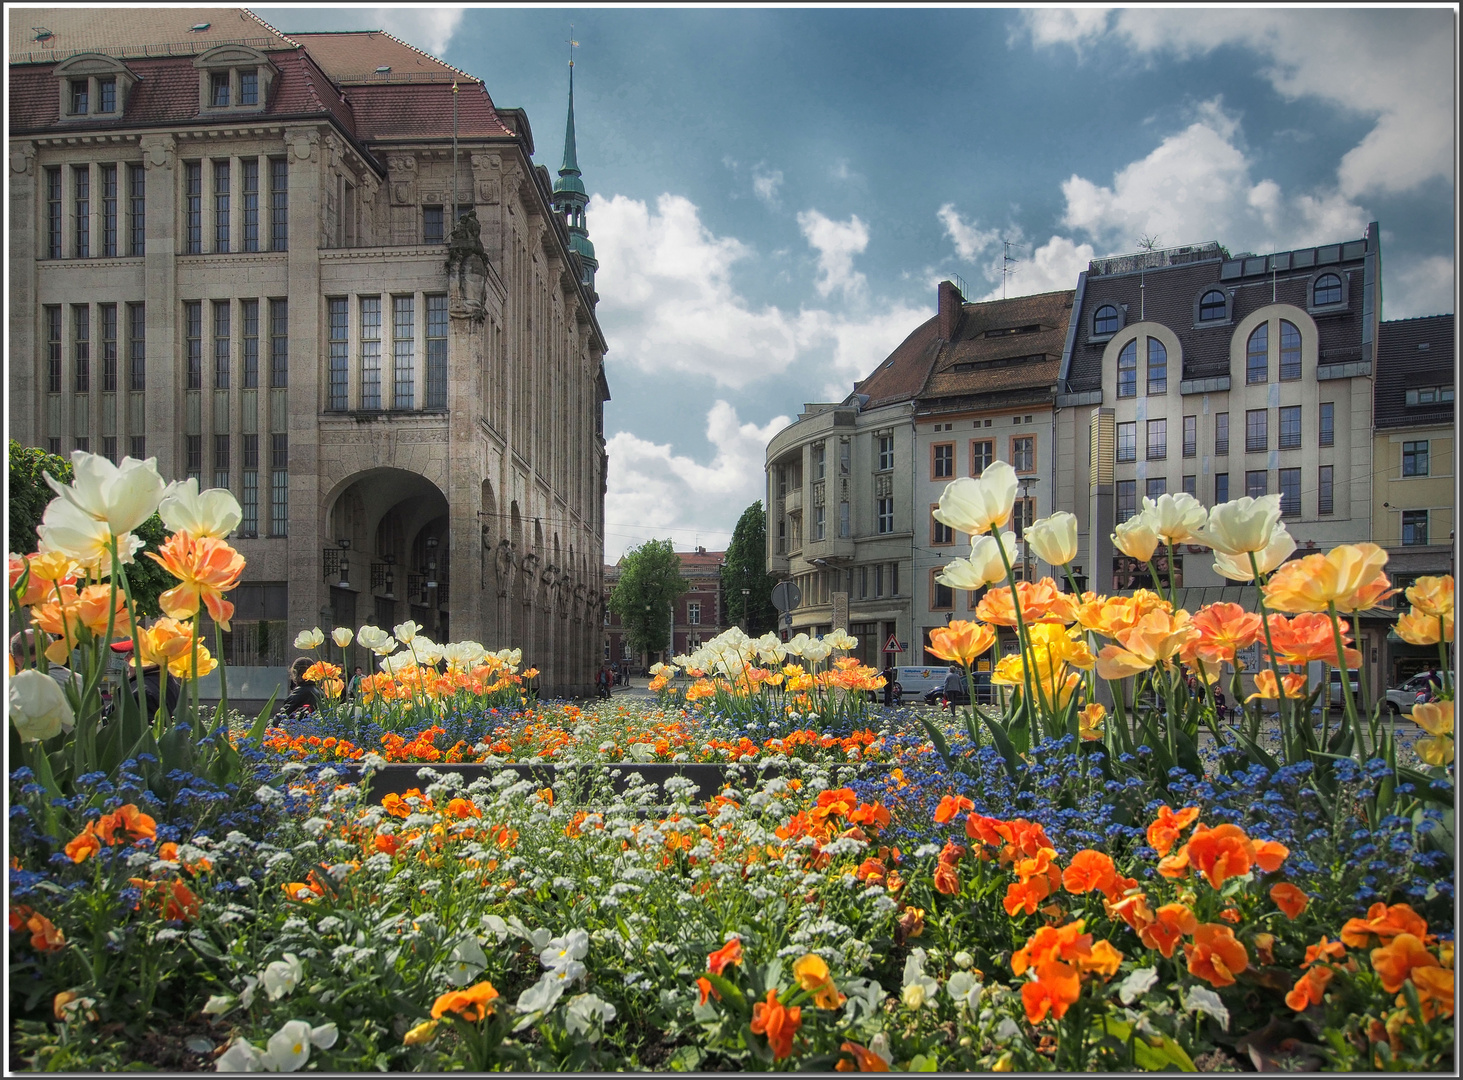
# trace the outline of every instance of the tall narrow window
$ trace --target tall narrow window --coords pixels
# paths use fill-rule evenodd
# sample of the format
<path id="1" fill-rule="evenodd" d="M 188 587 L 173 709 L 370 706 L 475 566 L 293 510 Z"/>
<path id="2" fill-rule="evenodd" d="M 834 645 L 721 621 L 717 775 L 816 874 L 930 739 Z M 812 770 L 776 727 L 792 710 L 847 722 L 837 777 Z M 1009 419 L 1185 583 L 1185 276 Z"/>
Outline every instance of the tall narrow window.
<path id="1" fill-rule="evenodd" d="M 1137 374 L 1137 345 L 1135 340 L 1125 345 L 1118 356 L 1117 367 L 1117 394 L 1119 398 L 1136 396 Z"/>
<path id="2" fill-rule="evenodd" d="M 226 434 L 214 435 L 213 446 L 213 488 L 230 488 L 230 436 Z"/>
<path id="3" fill-rule="evenodd" d="M 215 234 L 215 251 L 219 253 L 228 253 L 230 249 L 230 162 L 223 160 L 213 162 Z"/>
<path id="4" fill-rule="evenodd" d="M 878 439 L 878 471 L 886 471 L 894 468 L 894 441 L 891 435 L 880 435 Z"/>
<path id="5" fill-rule="evenodd" d="M 288 171 L 286 159 L 270 159 L 270 188 L 271 232 L 270 249 L 274 251 L 283 251 L 288 249 Z"/>
<path id="6" fill-rule="evenodd" d="M 1319 446 L 1334 446 L 1334 402 L 1321 402 L 1319 416 Z"/>
<path id="7" fill-rule="evenodd" d="M 1285 468 L 1279 470 L 1279 490 L 1281 497 L 1281 512 L 1283 517 L 1299 517 L 1301 513 L 1301 470 L 1297 468 Z"/>
<path id="8" fill-rule="evenodd" d="M 1402 512 L 1402 544 L 1406 546 L 1423 545 L 1428 544 L 1428 510 L 1409 510 Z"/>
<path id="9" fill-rule="evenodd" d="M 1278 445 L 1280 449 L 1299 448 L 1302 443 L 1302 423 L 1301 414 L 1302 410 L 1300 406 L 1289 406 L 1279 408 L 1279 434 Z"/>
<path id="10" fill-rule="evenodd" d="M 186 477 L 198 481 L 202 486 L 203 451 L 202 444 L 202 435 L 186 435 L 185 440 L 185 451 Z"/>
<path id="11" fill-rule="evenodd" d="M 1268 410 L 1264 409 L 1246 411 L 1246 452 L 1262 452 L 1268 450 Z"/>
<path id="12" fill-rule="evenodd" d="M 52 393 L 60 393 L 63 387 L 62 330 L 62 310 L 60 306 L 48 306 L 44 308 L 47 330 L 47 392 Z"/>
<path id="13" fill-rule="evenodd" d="M 100 335 L 102 379 L 102 391 L 106 393 L 115 393 L 117 389 L 118 343 L 118 310 L 116 304 L 99 304 L 98 309 L 98 316 Z"/>
<path id="14" fill-rule="evenodd" d="M 1330 515 L 1334 513 L 1334 465 L 1321 465 L 1318 471 L 1318 504 L 1317 511 L 1319 515 Z"/>
<path id="15" fill-rule="evenodd" d="M 76 392 L 82 393 L 89 392 L 90 386 L 90 319 L 89 306 L 83 305 L 73 305 L 74 337 L 74 387 Z"/>
<path id="16" fill-rule="evenodd" d="M 288 301 L 284 299 L 273 299 L 269 301 L 270 325 L 270 386 L 281 389 L 288 385 L 289 350 L 288 343 L 289 322 L 288 317 Z"/>
<path id="17" fill-rule="evenodd" d="M 816 443 L 811 449 L 812 479 L 816 482 L 824 479 L 826 474 L 826 449 L 824 443 Z"/>
<path id="18" fill-rule="evenodd" d="M 255 299 L 241 299 L 242 386 L 247 389 L 256 389 L 259 385 L 259 301 Z"/>
<path id="19" fill-rule="evenodd" d="M 89 452 L 89 446 L 90 442 L 89 437 L 83 436 L 77 436 L 74 440 L 74 449 L 85 453 Z"/>
<path id="20" fill-rule="evenodd" d="M 1214 504 L 1217 505 L 1229 501 L 1229 477 L 1228 473 L 1216 473 L 1214 483 Z"/>
<path id="21" fill-rule="evenodd" d="M 990 440 L 976 440 L 971 442 L 971 475 L 975 477 L 981 476 L 983 472 L 992 462 L 994 458 L 994 443 Z M 892 437 L 891 440 L 891 462 L 890 466 L 892 469 Z"/>
<path id="22" fill-rule="evenodd" d="M 381 381 L 381 297 L 361 297 L 360 304 L 361 407 L 364 411 L 382 409 Z"/>
<path id="23" fill-rule="evenodd" d="M 399 409 L 414 409 L 414 298 L 410 296 L 392 296 L 393 306 L 392 330 L 393 336 L 394 385 L 392 408 Z"/>
<path id="24" fill-rule="evenodd" d="M 826 506 L 820 505 L 814 507 L 813 530 L 812 539 L 820 541 L 825 539 L 826 531 Z"/>
<path id="25" fill-rule="evenodd" d="M 114 464 L 118 464 L 118 440 L 116 436 L 104 436 L 102 440 L 103 449 L 102 453 L 105 458 Z"/>
<path id="26" fill-rule="evenodd" d="M 1197 415 L 1183 416 L 1182 441 L 1182 453 L 1184 457 L 1195 457 L 1197 452 Z"/>
<path id="27" fill-rule="evenodd" d="M 1165 346 L 1155 338 L 1149 338 L 1147 357 L 1147 396 L 1166 395 L 1167 377 L 1167 356 Z"/>
<path id="28" fill-rule="evenodd" d="M 256 536 L 258 532 L 258 518 L 259 502 L 258 477 L 259 451 L 257 434 L 244 434 L 242 438 L 242 474 L 241 501 L 242 517 L 239 530 L 241 536 Z"/>
<path id="29" fill-rule="evenodd" d="M 1286 320 L 1280 320 L 1280 329 L 1279 380 L 1284 381 L 1299 380 L 1302 376 L 1301 349 L 1301 336 L 1297 326 Z"/>
<path id="30" fill-rule="evenodd" d="M 1265 383 L 1269 380 L 1268 365 L 1268 324 L 1261 323 L 1251 334 L 1248 339 L 1246 352 L 1247 360 L 1246 368 L 1247 376 L 1247 384 Z"/>
<path id="31" fill-rule="evenodd" d="M 90 166 L 75 166 L 72 171 L 73 175 L 74 205 L 74 257 L 85 258 L 90 257 Z"/>
<path id="32" fill-rule="evenodd" d="M 272 536 L 283 537 L 288 535 L 289 492 L 288 487 L 288 435 L 284 433 L 272 433 L 271 438 L 271 495 L 270 532 Z"/>
<path id="33" fill-rule="evenodd" d="M 129 455 L 135 459 L 141 461 L 146 459 L 146 441 L 145 436 L 129 436 Z"/>
<path id="34" fill-rule="evenodd" d="M 1182 476 L 1182 489 L 1184 493 L 1193 497 L 1197 498 L 1197 476 L 1191 474 Z"/>
<path id="35" fill-rule="evenodd" d="M 202 162 L 186 162 L 184 167 L 185 203 L 185 254 L 199 254 L 202 250 Z"/>
<path id="36" fill-rule="evenodd" d="M 1116 424 L 1115 458 L 1117 462 L 1128 462 L 1137 461 L 1136 446 L 1137 426 L 1136 422 L 1125 422 Z"/>
<path id="37" fill-rule="evenodd" d="M 242 70 L 238 72 L 239 80 L 239 105 L 244 106 L 258 105 L 258 74 L 256 70 Z"/>
<path id="38" fill-rule="evenodd" d="M 443 409 L 447 408 L 448 318 L 447 296 L 443 295 L 430 295 L 425 298 L 426 306 L 426 393 L 425 408 L 430 409 Z"/>
<path id="39" fill-rule="evenodd" d="M 241 161 L 242 231 L 242 243 L 244 252 L 259 252 L 259 163 L 257 158 L 246 158 Z"/>
<path id="40" fill-rule="evenodd" d="M 102 249 L 101 254 L 105 257 L 115 257 L 118 253 L 118 169 L 116 164 L 100 165 L 102 224 Z"/>
<path id="41" fill-rule="evenodd" d="M 893 498 L 885 497 L 876 500 L 876 532 L 880 534 L 893 533 L 894 527 Z"/>
<path id="42" fill-rule="evenodd" d="M 45 170 L 46 190 L 47 240 L 47 257 L 53 259 L 62 258 L 62 173 L 60 167 L 49 167 Z"/>
<path id="43" fill-rule="evenodd" d="M 189 301 L 184 303 L 185 329 L 185 356 L 186 388 L 192 390 L 202 389 L 202 303 L 198 301 Z"/>
<path id="44" fill-rule="evenodd" d="M 1425 476 L 1429 475 L 1429 440 L 1403 442 L 1402 467 L 1401 475 L 1405 477 Z"/>
<path id="45" fill-rule="evenodd" d="M 128 379 L 130 391 L 145 391 L 146 379 L 146 324 L 144 303 L 127 304 L 128 318 Z"/>
<path id="46" fill-rule="evenodd" d="M 443 206 L 423 206 L 423 242 L 427 244 L 444 242 L 444 227 Z"/>
<path id="47" fill-rule="evenodd" d="M 1226 456 L 1229 452 L 1229 416 L 1227 412 L 1215 414 L 1215 439 L 1214 452 L 1216 456 Z"/>
<path id="48" fill-rule="evenodd" d="M 145 197 L 145 167 L 139 163 L 128 164 L 129 230 L 128 255 L 133 256 L 143 256 L 145 251 L 146 214 Z"/>
<path id="49" fill-rule="evenodd" d="M 1146 456 L 1147 460 L 1161 460 L 1166 458 L 1166 418 L 1147 420 Z"/>
<path id="50" fill-rule="evenodd" d="M 216 108 L 229 106 L 230 76 L 228 72 L 222 73 L 213 73 L 210 77 L 210 106 Z"/>
<path id="51" fill-rule="evenodd" d="M 954 474 L 954 447 L 952 443 L 935 444 L 932 448 L 932 478 L 937 480 L 953 478 Z"/>
<path id="52" fill-rule="evenodd" d="M 89 81 L 86 78 L 71 80 L 70 84 L 69 107 L 67 112 L 71 115 L 86 115 L 89 110 Z"/>
<path id="53" fill-rule="evenodd" d="M 329 298 L 327 302 L 328 340 L 328 409 L 338 411 L 348 409 L 348 300 L 344 298 Z"/>
<path id="54" fill-rule="evenodd" d="M 1137 480 L 1118 480 L 1115 485 L 1115 518 L 1117 523 L 1123 523 L 1137 514 Z"/>
<path id="55" fill-rule="evenodd" d="M 931 524 L 931 544 L 937 546 L 953 544 L 954 540 L 954 531 L 952 527 L 937 520 L 933 516 L 933 509 L 932 507 Z"/>
<path id="56" fill-rule="evenodd" d="M 1255 470 L 1245 472 L 1245 494 L 1252 498 L 1259 498 L 1267 494 L 1268 484 L 1268 475 L 1266 470 Z"/>
<path id="57" fill-rule="evenodd" d="M 98 78 L 97 84 L 98 88 L 99 106 L 97 112 L 102 113 L 111 113 L 116 111 L 117 99 L 116 91 L 117 85 L 115 77 Z"/>
<path id="58" fill-rule="evenodd" d="M 214 389 L 228 389 L 230 385 L 230 354 L 231 322 L 230 301 L 213 301 L 213 353 L 215 374 Z"/>
<path id="59" fill-rule="evenodd" d="M 1167 476 L 1147 477 L 1145 488 L 1145 496 L 1155 500 L 1167 492 Z"/>
<path id="60" fill-rule="evenodd" d="M 1019 472 L 1026 472 L 1033 471 L 1035 467 L 1034 436 L 1013 438 L 1011 443 L 1012 453 L 1012 467 Z"/>

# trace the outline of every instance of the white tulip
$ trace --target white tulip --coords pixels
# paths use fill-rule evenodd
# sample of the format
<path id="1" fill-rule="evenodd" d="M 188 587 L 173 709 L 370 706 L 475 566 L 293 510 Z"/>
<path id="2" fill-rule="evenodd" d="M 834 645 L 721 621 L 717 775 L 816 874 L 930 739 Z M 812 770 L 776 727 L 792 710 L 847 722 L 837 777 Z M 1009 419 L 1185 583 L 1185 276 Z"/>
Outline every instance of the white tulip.
<path id="1" fill-rule="evenodd" d="M 301 630 L 294 640 L 294 648 L 302 650 L 311 650 L 323 644 L 326 637 L 320 628 L 316 627 L 309 630 Z"/>
<path id="2" fill-rule="evenodd" d="M 60 685 L 50 675 L 32 668 L 23 670 L 10 677 L 8 695 L 10 719 L 23 742 L 42 741 L 74 728 L 74 713 Z"/>
<path id="3" fill-rule="evenodd" d="M 410 645 L 422 628 L 412 620 L 408 620 L 394 627 L 394 634 L 399 642 Z"/>
<path id="4" fill-rule="evenodd" d="M 1145 495 L 1142 501 L 1142 515 L 1146 520 L 1150 529 L 1162 540 L 1174 544 L 1188 542 L 1203 543 L 1201 533 L 1207 521 L 1208 513 L 1203 504 L 1187 492 L 1161 494 L 1156 500 Z"/>
<path id="5" fill-rule="evenodd" d="M 947 485 L 939 500 L 939 505 L 933 515 L 935 519 L 959 531 L 973 536 L 988 532 L 991 528 L 1005 526 L 1010 520 L 1018 484 L 1014 468 L 1007 462 L 997 461 L 986 467 L 979 478 L 960 477 Z"/>
<path id="6" fill-rule="evenodd" d="M 63 553 L 89 571 L 103 578 L 108 577 L 111 571 L 110 544 L 115 534 L 119 563 L 133 564 L 135 552 L 143 548 L 143 541 L 129 532 L 115 532 L 106 521 L 90 516 L 73 503 L 58 497 L 48 505 L 36 530 L 39 539 L 38 548 L 41 553 L 54 551 Z"/>
<path id="7" fill-rule="evenodd" d="M 1059 511 L 1047 517 L 1035 521 L 1024 530 L 1024 537 L 1033 553 L 1040 559 L 1054 566 L 1062 566 L 1071 562 L 1078 553 L 1078 522 L 1076 516 L 1066 511 Z"/>
<path id="8" fill-rule="evenodd" d="M 157 472 L 155 457 L 142 461 L 126 456 L 120 465 L 115 465 L 102 456 L 75 450 L 72 454 L 73 482 L 65 486 L 48 474 L 43 474 L 47 482 L 60 497 L 88 516 L 107 523 L 112 533 L 119 534 L 134 530 L 151 516 L 170 487 Z"/>
<path id="9" fill-rule="evenodd" d="M 1112 535 L 1113 544 L 1125 554 L 1144 563 L 1151 559 L 1159 541 L 1158 535 L 1153 530 L 1147 518 L 1140 514 L 1116 526 L 1116 530 Z"/>
<path id="10" fill-rule="evenodd" d="M 396 649 L 397 642 L 387 631 L 375 626 L 365 625 L 359 629 L 357 637 L 358 643 L 363 647 L 381 656 L 388 655 Z"/>
<path id="11" fill-rule="evenodd" d="M 1269 543 L 1262 551 L 1253 553 L 1260 574 L 1267 574 L 1279 566 L 1295 551 L 1298 544 L 1282 522 L 1276 526 Z M 1215 550 L 1215 571 L 1228 579 L 1245 582 L 1254 581 L 1254 570 L 1250 562 L 1250 552 L 1232 556 Z"/>
<path id="12" fill-rule="evenodd" d="M 337 647 L 343 649 L 349 646 L 353 638 L 353 633 L 351 629 L 347 627 L 339 627 L 334 629 L 331 636 L 334 643 Z"/>
<path id="13" fill-rule="evenodd" d="M 1263 551 L 1270 543 L 1281 516 L 1280 494 L 1273 494 L 1255 498 L 1247 496 L 1215 506 L 1210 512 L 1208 522 L 1200 537 L 1201 542 L 1208 544 L 1218 553 L 1236 556 Z"/>
<path id="14" fill-rule="evenodd" d="M 242 508 L 232 492 L 225 488 L 212 488 L 199 493 L 199 480 L 191 477 L 181 483 L 176 483 L 159 504 L 158 512 L 165 526 L 172 532 L 185 531 L 195 538 L 208 537 L 223 538 L 239 525 L 242 518 Z"/>

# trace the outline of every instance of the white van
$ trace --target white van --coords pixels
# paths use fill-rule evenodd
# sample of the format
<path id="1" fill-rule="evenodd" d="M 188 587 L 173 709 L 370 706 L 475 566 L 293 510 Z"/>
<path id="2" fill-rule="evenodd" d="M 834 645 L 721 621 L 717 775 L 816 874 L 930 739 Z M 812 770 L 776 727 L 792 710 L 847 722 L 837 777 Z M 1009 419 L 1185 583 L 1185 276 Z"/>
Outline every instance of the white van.
<path id="1" fill-rule="evenodd" d="M 929 690 L 942 688 L 949 671 L 948 665 L 941 664 L 932 666 L 899 666 L 895 668 L 895 681 L 898 685 L 902 700 L 908 703 L 921 703 Z"/>

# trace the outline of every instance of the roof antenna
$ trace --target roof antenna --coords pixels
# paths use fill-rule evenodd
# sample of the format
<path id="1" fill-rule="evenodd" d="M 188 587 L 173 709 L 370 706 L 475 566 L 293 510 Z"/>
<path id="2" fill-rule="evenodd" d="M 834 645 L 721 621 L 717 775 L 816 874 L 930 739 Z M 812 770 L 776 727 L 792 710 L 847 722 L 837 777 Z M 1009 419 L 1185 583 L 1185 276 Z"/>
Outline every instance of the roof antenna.
<path id="1" fill-rule="evenodd" d="M 1010 268 L 1020 260 L 1011 259 L 1010 254 L 1011 241 L 1003 239 L 1003 263 L 1001 272 L 1003 284 L 1002 291 L 1002 298 L 1006 300 L 1007 288 L 1007 282 L 1010 276 L 1018 271 Z"/>
<path id="2" fill-rule="evenodd" d="M 1140 251 L 1146 253 L 1151 256 L 1159 241 L 1158 236 L 1145 233 L 1135 242 Z M 1148 259 L 1140 259 L 1140 322 L 1146 318 L 1146 311 L 1145 304 L 1146 298 L 1144 278 Z"/>

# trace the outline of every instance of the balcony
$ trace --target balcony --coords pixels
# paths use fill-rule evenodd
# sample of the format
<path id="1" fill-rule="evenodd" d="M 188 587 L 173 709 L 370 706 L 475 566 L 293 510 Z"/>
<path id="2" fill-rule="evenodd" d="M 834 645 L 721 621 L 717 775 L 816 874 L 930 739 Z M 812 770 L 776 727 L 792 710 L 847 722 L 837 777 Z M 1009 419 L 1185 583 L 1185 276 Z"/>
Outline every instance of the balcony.
<path id="1" fill-rule="evenodd" d="M 830 561 L 852 560 L 855 554 L 854 540 L 850 537 L 843 538 L 830 537 L 820 540 L 811 540 L 807 542 L 801 555 L 808 563 L 818 558 Z"/>
<path id="2" fill-rule="evenodd" d="M 792 513 L 800 511 L 803 505 L 803 493 L 801 488 L 789 488 L 783 501 L 784 513 Z"/>

